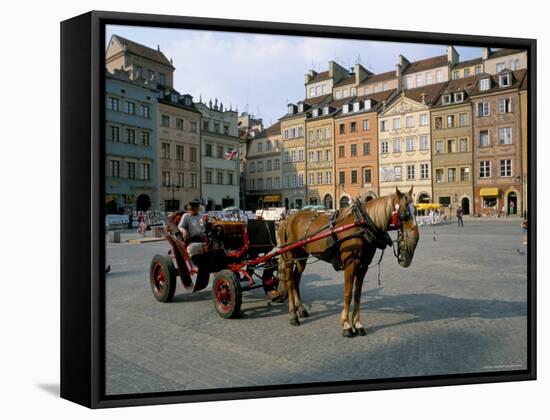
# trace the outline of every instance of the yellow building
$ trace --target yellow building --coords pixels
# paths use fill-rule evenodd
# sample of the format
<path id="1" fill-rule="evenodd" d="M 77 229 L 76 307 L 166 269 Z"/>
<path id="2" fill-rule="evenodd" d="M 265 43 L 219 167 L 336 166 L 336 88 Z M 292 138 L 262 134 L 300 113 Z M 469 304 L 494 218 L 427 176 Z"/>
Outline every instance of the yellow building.
<path id="1" fill-rule="evenodd" d="M 394 192 L 396 187 L 403 190 L 407 190 L 414 185 L 414 195 L 416 203 L 431 202 L 433 198 L 431 168 L 431 150 L 430 107 L 437 98 L 445 83 L 440 83 L 413 89 L 404 90 L 393 100 L 379 116 L 378 136 L 380 196 L 384 196 Z"/>
<path id="2" fill-rule="evenodd" d="M 522 180 L 522 190 L 523 216 L 526 217 L 528 209 L 528 152 L 529 150 L 528 145 L 529 141 L 528 124 L 529 120 L 528 109 L 528 76 L 526 74 L 519 89 L 520 111 L 521 150 Z"/>
<path id="3" fill-rule="evenodd" d="M 451 70 L 451 79 L 455 80 L 480 74 L 483 72 L 483 62 L 481 57 L 474 59 L 461 62 L 454 65 Z"/>

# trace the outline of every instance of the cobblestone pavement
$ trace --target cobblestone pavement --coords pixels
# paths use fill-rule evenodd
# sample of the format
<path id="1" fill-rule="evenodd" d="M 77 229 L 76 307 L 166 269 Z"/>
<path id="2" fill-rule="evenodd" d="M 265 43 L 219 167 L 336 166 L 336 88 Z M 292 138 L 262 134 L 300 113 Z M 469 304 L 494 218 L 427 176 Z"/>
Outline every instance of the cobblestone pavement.
<path id="1" fill-rule="evenodd" d="M 215 311 L 208 289 L 195 294 L 184 294 L 180 284 L 174 302 L 162 305 L 154 300 L 148 282 L 148 267 L 153 254 L 167 252 L 167 244 L 163 242 L 144 244 L 108 244 L 107 259 L 113 270 L 106 278 L 106 391 L 110 394 L 250 386 L 358 379 L 364 379 L 521 369 L 526 367 L 527 352 L 526 283 L 527 258 L 516 251 L 522 241 L 519 224 L 493 221 L 468 221 L 463 229 L 451 224 L 421 228 L 421 237 L 412 266 L 406 269 L 398 266 L 391 252 L 387 252 L 382 264 L 382 285 L 377 286 L 377 268 L 370 269 L 363 291 L 362 320 L 367 326 L 367 337 L 342 338 L 339 319 L 342 306 L 343 276 L 326 263 L 316 263 L 307 268 L 302 281 L 302 298 L 310 308 L 310 315 L 299 328 L 290 326 L 286 305 L 267 303 L 260 288 L 246 294 L 242 318 L 229 320 L 221 319 Z"/>

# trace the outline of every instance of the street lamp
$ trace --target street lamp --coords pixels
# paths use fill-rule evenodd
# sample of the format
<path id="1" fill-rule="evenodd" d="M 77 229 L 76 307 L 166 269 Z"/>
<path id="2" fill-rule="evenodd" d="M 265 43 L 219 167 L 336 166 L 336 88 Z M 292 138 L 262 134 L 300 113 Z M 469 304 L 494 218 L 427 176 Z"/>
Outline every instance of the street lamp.
<path id="1" fill-rule="evenodd" d="M 175 191 L 179 191 L 180 187 L 179 185 L 170 183 L 171 184 L 169 184 L 165 186 L 168 190 L 172 192 L 172 197 L 170 201 L 170 206 L 166 206 L 170 208 L 165 208 L 165 211 L 175 211 L 179 210 L 179 204 L 177 207 L 175 203 L 176 202 L 175 197 Z"/>

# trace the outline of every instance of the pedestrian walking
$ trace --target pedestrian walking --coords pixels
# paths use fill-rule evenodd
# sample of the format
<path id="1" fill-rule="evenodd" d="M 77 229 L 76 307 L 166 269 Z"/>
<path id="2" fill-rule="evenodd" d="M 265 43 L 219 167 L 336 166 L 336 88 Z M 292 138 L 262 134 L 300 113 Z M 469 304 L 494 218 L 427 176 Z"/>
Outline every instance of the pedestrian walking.
<path id="1" fill-rule="evenodd" d="M 523 234 L 523 245 L 527 245 L 528 226 L 528 224 L 527 219 L 524 219 L 521 225 Z"/>
<path id="2" fill-rule="evenodd" d="M 501 217 L 504 218 L 506 217 L 506 209 L 505 205 L 502 206 Z"/>
<path id="3" fill-rule="evenodd" d="M 146 226 L 147 228 L 145 221 L 145 217 L 142 211 L 141 210 L 138 214 L 138 234 L 139 234 L 143 237 L 145 236 Z"/>
<path id="4" fill-rule="evenodd" d="M 462 227 L 464 226 L 463 221 L 463 211 L 461 206 L 458 206 L 456 211 L 456 215 L 457 219 L 458 227 Z"/>

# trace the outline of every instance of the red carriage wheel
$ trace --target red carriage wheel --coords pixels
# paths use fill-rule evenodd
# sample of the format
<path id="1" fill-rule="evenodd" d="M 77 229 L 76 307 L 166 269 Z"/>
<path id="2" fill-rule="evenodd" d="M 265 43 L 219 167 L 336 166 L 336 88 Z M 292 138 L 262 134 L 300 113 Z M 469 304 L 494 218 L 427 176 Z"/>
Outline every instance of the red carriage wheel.
<path id="1" fill-rule="evenodd" d="M 242 302 L 242 290 L 237 276 L 229 270 L 223 270 L 215 274 L 214 282 L 212 288 L 212 296 L 215 308 L 219 315 L 223 318 L 228 318 L 237 317 L 240 313 Z"/>
<path id="2" fill-rule="evenodd" d="M 172 259 L 168 256 L 156 254 L 152 259 L 150 269 L 150 283 L 154 297 L 161 302 L 170 302 L 175 294 L 176 282 L 176 271 Z"/>

